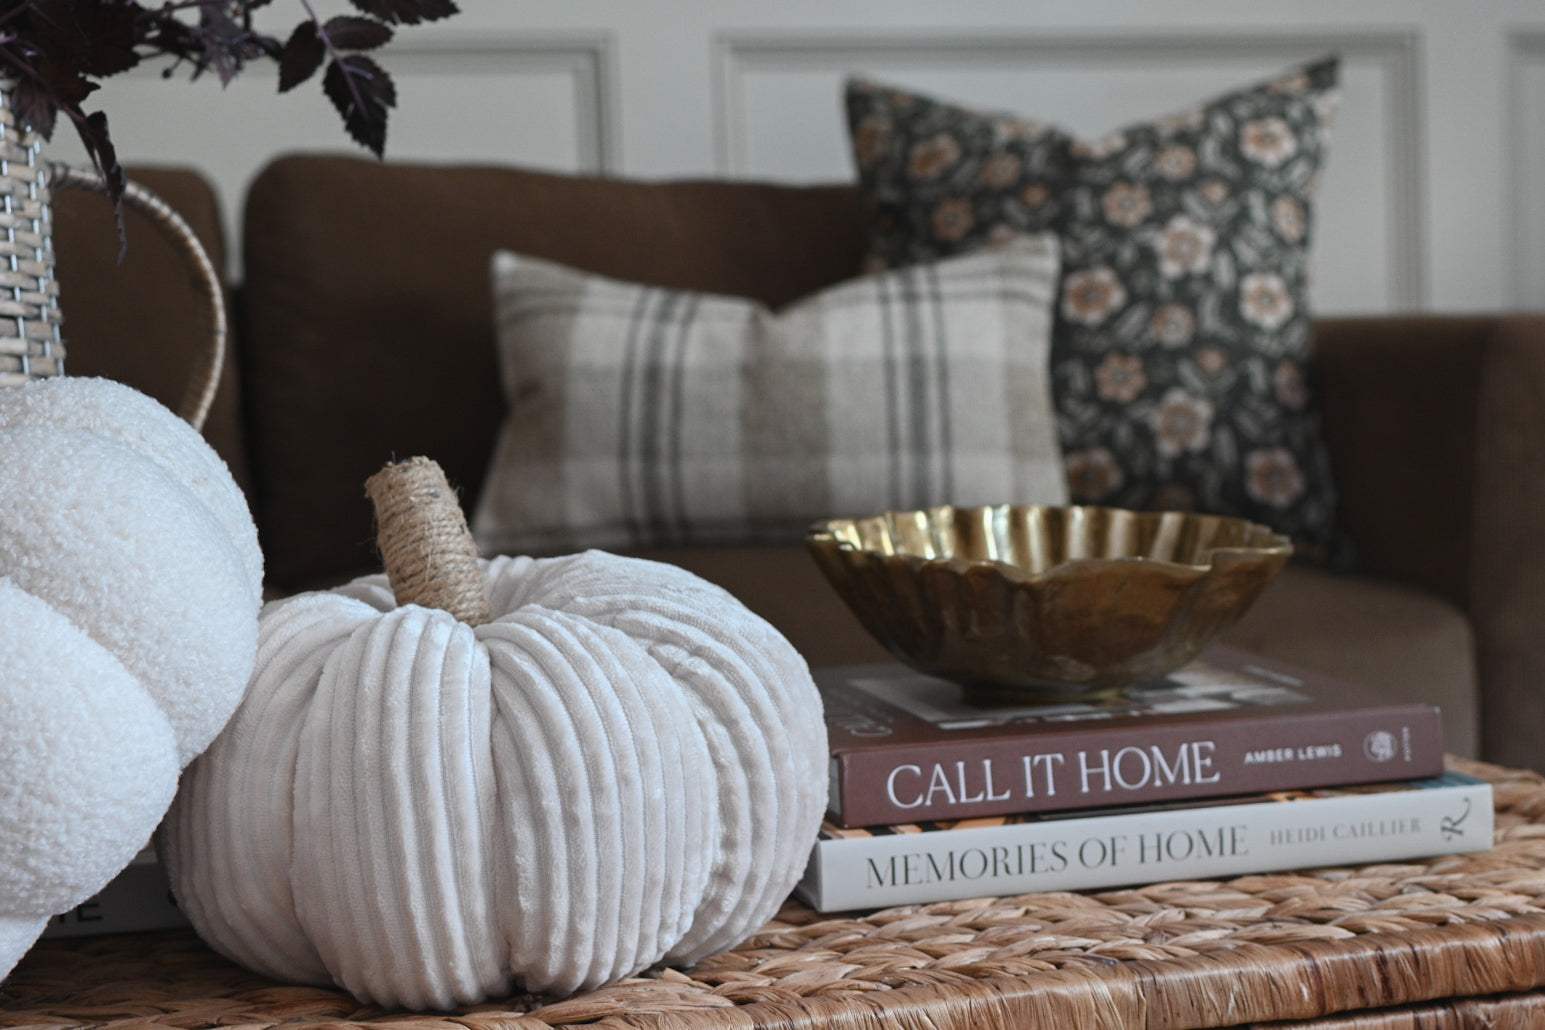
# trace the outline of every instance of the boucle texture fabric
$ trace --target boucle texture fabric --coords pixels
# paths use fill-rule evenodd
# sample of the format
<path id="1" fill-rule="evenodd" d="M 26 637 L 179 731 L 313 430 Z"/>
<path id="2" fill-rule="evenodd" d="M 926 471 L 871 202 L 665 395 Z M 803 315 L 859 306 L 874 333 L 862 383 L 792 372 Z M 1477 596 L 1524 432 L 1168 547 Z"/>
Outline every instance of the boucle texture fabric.
<path id="1" fill-rule="evenodd" d="M 868 81 L 851 81 L 846 98 L 853 149 L 865 198 L 873 213 L 868 267 L 889 268 L 966 253 L 1009 234 L 1054 231 L 1062 246 L 1062 282 L 1052 349 L 1052 386 L 1073 500 L 1132 508 L 1192 509 L 1248 517 L 1292 536 L 1305 554 L 1324 558 L 1343 545 L 1335 523 L 1336 496 L 1321 435 L 1310 365 L 1308 262 L 1315 192 L 1326 159 L 1329 127 L 1337 99 L 1338 64 L 1333 58 L 1297 68 L 1266 83 L 1235 91 L 1177 115 L 1126 126 L 1095 141 L 1084 141 L 1053 125 L 954 105 Z"/>
<path id="2" fill-rule="evenodd" d="M 23 389 L 0 392 L 0 430 L 26 425 L 59 427 L 90 433 L 129 448 L 160 467 L 201 502 L 235 548 L 254 596 L 261 596 L 264 562 L 255 527 L 245 498 L 226 465 L 201 436 L 170 410 L 130 387 L 108 379 L 72 376 L 35 381 Z"/>
<path id="3" fill-rule="evenodd" d="M 173 797 L 179 770 L 175 740 L 167 716 L 112 654 L 43 602 L 0 577 L 0 655 L 4 656 L 5 681 L 0 686 L 0 980 L 42 932 L 47 918 L 81 903 L 126 866 L 150 835 Z"/>
<path id="4" fill-rule="evenodd" d="M 1043 234 L 961 259 L 874 275 L 837 285 L 775 312 L 751 300 L 623 283 L 507 252 L 496 255 L 493 273 L 505 394 L 510 406 L 472 525 L 483 553 L 547 551 L 577 547 L 798 541 L 814 519 L 943 504 L 1061 503 L 1067 496 L 1050 405 L 1047 350 L 1058 268 L 1055 241 Z"/>
<path id="5" fill-rule="evenodd" d="M 0 432 L 0 573 L 48 604 L 113 653 L 165 711 L 176 733 L 180 763 L 187 763 L 212 740 L 239 701 L 252 666 L 259 598 L 232 543 L 208 511 L 153 460 L 99 436 L 63 428 L 25 426 Z"/>
<path id="6" fill-rule="evenodd" d="M 207 943 L 256 971 L 287 980 L 338 984 L 364 1000 L 413 1008 L 446 1008 L 505 993 L 516 983 L 530 990 L 568 994 L 664 961 L 687 962 L 735 943 L 773 914 L 802 871 L 826 802 L 826 741 L 821 705 L 804 661 L 777 632 L 721 590 L 675 567 L 589 552 L 556 559 L 500 558 L 484 566 L 493 620 L 474 629 L 437 610 L 397 606 L 384 577 L 366 577 L 331 593 L 306 594 L 267 606 L 261 620 L 258 666 L 250 692 L 222 737 L 186 774 L 161 842 L 179 901 Z"/>
<path id="7" fill-rule="evenodd" d="M 246 504 L 223 464 L 191 428 L 142 393 L 105 381 L 66 377 L 0 391 L 0 650 L 7 674 L 0 684 L 0 977 L 30 945 L 48 917 L 84 902 L 125 866 L 146 841 L 172 798 L 179 770 L 217 734 L 243 694 L 255 653 L 263 565 Z"/>

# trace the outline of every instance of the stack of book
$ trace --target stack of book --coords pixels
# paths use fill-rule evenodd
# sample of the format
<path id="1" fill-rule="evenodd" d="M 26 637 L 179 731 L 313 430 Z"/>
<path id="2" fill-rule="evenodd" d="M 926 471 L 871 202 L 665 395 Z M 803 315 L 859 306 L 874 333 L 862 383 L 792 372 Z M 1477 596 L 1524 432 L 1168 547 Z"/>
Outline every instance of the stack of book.
<path id="1" fill-rule="evenodd" d="M 1444 770 L 1440 714 L 1432 705 L 1387 703 L 1357 688 L 1217 647 L 1181 672 L 1105 703 L 974 704 L 962 688 L 895 664 L 818 670 L 832 747 L 829 811 L 798 894 L 818 911 L 836 911 L 1039 891 L 1099 888 L 1315 867 L 1383 862 L 1486 849 L 1491 846 L 1493 810 L 1489 784 Z"/>
<path id="2" fill-rule="evenodd" d="M 975 705 L 959 687 L 895 664 L 818 670 L 832 747 L 829 814 L 798 892 L 814 909 L 836 911 L 1050 890 L 1088 889 L 1333 865 L 1363 864 L 1479 850 L 1491 845 L 1493 813 L 1490 785 L 1443 769 L 1440 712 L 1430 705 L 1387 703 L 1357 688 L 1216 647 L 1180 673 L 1111 701 L 1031 705 Z M 44 936 L 73 936 L 186 925 L 149 850 L 96 898 L 52 921 Z"/>

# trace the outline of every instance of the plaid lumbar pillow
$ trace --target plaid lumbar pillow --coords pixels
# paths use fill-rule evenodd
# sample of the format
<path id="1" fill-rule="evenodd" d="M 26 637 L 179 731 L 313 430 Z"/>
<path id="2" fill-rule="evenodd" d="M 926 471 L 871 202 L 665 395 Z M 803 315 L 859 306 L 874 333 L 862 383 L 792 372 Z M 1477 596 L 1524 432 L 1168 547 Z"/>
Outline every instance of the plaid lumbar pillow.
<path id="1" fill-rule="evenodd" d="M 870 268 L 889 268 L 961 254 L 1010 233 L 1051 230 L 1062 240 L 1063 277 L 1052 349 L 1054 396 L 1073 500 L 1135 508 L 1192 508 L 1249 517 L 1290 534 L 1310 553 L 1324 555 L 1335 541 L 1335 497 L 1309 384 L 1310 325 L 1305 280 L 1312 198 L 1325 155 L 1327 123 L 1336 98 L 1337 63 L 1332 59 L 1308 66 L 1270 83 L 1231 94 L 1184 114 L 1128 127 L 1090 144 L 1049 125 L 974 111 L 859 80 L 847 85 L 848 120 L 863 189 L 874 210 Z"/>
<path id="2" fill-rule="evenodd" d="M 492 262 L 501 362 L 509 412 L 474 519 L 477 542 L 488 552 L 536 552 L 577 547 L 797 541 L 815 518 L 951 503 L 1063 503 L 1066 491 L 1049 398 L 1047 356 L 1058 269 L 1055 238 L 1041 234 L 957 259 L 868 276 L 827 289 L 774 314 L 754 301 L 618 282 L 527 257 L 500 252 Z"/>

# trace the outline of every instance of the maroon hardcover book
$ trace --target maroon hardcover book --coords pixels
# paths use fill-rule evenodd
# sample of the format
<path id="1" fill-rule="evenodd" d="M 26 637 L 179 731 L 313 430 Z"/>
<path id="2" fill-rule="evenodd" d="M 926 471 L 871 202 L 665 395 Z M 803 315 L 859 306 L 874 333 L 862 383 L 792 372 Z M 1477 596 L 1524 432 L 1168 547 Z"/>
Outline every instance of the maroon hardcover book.
<path id="1" fill-rule="evenodd" d="M 814 675 L 824 697 L 832 755 L 830 815 L 839 826 L 854 827 L 1073 809 L 1428 777 L 1444 771 L 1440 712 L 1429 704 L 1387 702 L 1372 691 L 1215 645 L 1195 662 L 1163 680 L 1136 688 L 1114 701 L 975 704 L 959 686 L 892 664 L 817 669 Z"/>

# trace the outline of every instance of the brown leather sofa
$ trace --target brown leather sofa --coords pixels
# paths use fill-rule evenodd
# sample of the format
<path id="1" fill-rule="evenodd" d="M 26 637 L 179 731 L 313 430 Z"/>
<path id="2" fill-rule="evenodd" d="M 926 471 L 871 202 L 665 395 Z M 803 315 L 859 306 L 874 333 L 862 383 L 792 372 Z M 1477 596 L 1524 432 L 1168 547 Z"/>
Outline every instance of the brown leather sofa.
<path id="1" fill-rule="evenodd" d="M 270 589 L 284 592 L 338 581 L 375 563 L 362 480 L 389 457 L 425 453 L 442 462 L 471 505 L 504 410 L 496 373 L 486 264 L 494 248 L 507 247 L 616 277 L 754 297 L 776 306 L 854 273 L 861 244 L 861 211 L 847 186 L 789 187 L 726 182 L 638 183 L 485 168 L 411 166 L 332 157 L 292 157 L 266 168 L 244 199 L 244 281 L 236 292 L 233 355 L 207 433 L 249 493 L 267 554 Z M 1381 685 L 1390 695 L 1442 704 L 1451 750 L 1537 767 L 1545 728 L 1545 428 L 1545 317 L 1418 317 L 1328 320 L 1317 325 L 1321 395 L 1346 524 L 1361 554 L 1357 575 L 1291 567 L 1229 638 L 1249 649 Z M 185 363 L 202 330 L 184 313 L 192 294 L 172 255 L 131 218 L 128 264 L 114 267 L 115 242 L 100 199 L 71 195 L 58 202 L 57 239 L 72 372 L 111 374 L 166 400 L 177 396 Z M 814 665 L 882 656 L 797 548 L 656 552 L 721 583 L 784 630 Z M 187 214 L 220 262 L 224 254 L 216 197 L 192 171 L 141 169 L 136 175 Z"/>

